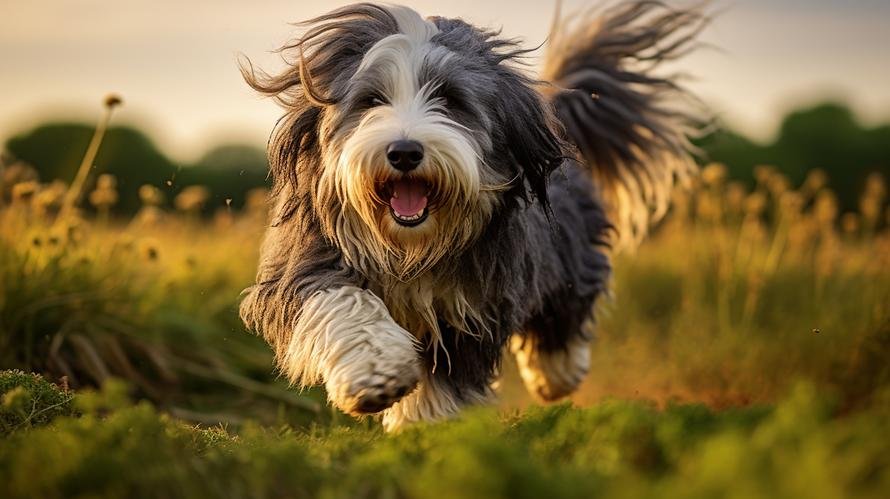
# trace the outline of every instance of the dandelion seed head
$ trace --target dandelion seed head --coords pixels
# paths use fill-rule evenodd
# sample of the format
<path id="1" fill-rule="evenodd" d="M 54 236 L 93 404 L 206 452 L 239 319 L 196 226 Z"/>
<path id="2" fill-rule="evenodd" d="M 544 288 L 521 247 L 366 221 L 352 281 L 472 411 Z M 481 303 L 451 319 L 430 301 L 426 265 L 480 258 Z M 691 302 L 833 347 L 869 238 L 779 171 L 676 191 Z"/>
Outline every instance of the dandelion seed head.
<path id="1" fill-rule="evenodd" d="M 803 186 L 806 189 L 811 192 L 817 192 L 825 187 L 828 182 L 828 176 L 824 170 L 817 168 L 809 171 L 805 179 Z"/>
<path id="2" fill-rule="evenodd" d="M 784 193 L 790 189 L 790 180 L 784 175 L 779 173 L 775 173 L 770 178 L 766 185 L 769 190 L 775 197 L 779 198 Z"/>
<path id="3" fill-rule="evenodd" d="M 884 177 L 880 172 L 874 172 L 869 174 L 866 180 L 864 195 L 866 197 L 873 197 L 881 199 L 886 195 L 886 185 Z"/>
<path id="4" fill-rule="evenodd" d="M 13 202 L 20 202 L 25 203 L 30 201 L 34 195 L 39 189 L 39 184 L 35 181 L 26 181 L 15 184 L 12 188 L 12 198 Z"/>
<path id="5" fill-rule="evenodd" d="M 860 224 L 860 220 L 858 216 L 854 213 L 845 213 L 841 218 L 841 228 L 843 232 L 849 235 L 853 235 L 859 232 Z"/>
<path id="6" fill-rule="evenodd" d="M 196 212 L 202 209 L 210 197 L 210 191 L 204 186 L 195 185 L 184 188 L 174 200 L 174 204 L 177 209 L 184 212 Z"/>
<path id="7" fill-rule="evenodd" d="M 759 165 L 755 166 L 753 170 L 755 179 L 759 185 L 767 185 L 772 177 L 777 173 L 776 169 L 772 166 L 766 165 Z"/>
<path id="8" fill-rule="evenodd" d="M 158 206 L 164 203 L 165 197 L 162 191 L 156 187 L 148 184 L 145 184 L 140 187 L 138 194 L 141 201 L 144 205 L 153 206 Z"/>
<path id="9" fill-rule="evenodd" d="M 112 109 L 123 104 L 123 100 L 121 96 L 112 92 L 105 97 L 103 102 L 105 107 L 109 109 Z"/>
<path id="10" fill-rule="evenodd" d="M 719 163 L 711 163 L 703 168 L 701 172 L 701 177 L 704 183 L 709 186 L 714 187 L 721 185 L 725 180 L 727 178 L 728 172 L 726 165 Z"/>
<path id="11" fill-rule="evenodd" d="M 752 216 L 759 216 L 765 210 L 767 203 L 766 196 L 760 192 L 752 192 L 745 200 L 745 213 Z"/>
<path id="12" fill-rule="evenodd" d="M 745 198 L 747 194 L 745 187 L 741 182 L 733 181 L 727 184 L 725 195 L 726 204 L 731 211 L 737 213 L 743 211 L 744 209 Z"/>
<path id="13" fill-rule="evenodd" d="M 67 189 L 64 183 L 60 181 L 55 181 L 50 184 L 41 187 L 32 202 L 35 209 L 42 213 L 56 210 L 60 207 L 65 195 Z"/>

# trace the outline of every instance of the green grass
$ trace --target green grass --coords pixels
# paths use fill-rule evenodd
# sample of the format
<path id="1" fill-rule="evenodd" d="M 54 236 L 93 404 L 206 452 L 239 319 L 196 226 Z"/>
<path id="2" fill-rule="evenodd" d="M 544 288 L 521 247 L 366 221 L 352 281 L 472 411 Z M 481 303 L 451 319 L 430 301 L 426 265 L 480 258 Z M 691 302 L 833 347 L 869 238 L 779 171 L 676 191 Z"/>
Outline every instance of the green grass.
<path id="1" fill-rule="evenodd" d="M 55 380 L 63 378 L 74 389 L 100 385 L 113 376 L 127 380 L 137 397 L 149 399 L 164 409 L 196 421 L 239 423 L 249 416 L 274 423 L 283 406 L 291 423 L 316 421 L 329 415 L 322 410 L 323 395 L 300 396 L 273 378 L 271 353 L 263 341 L 245 332 L 236 313 L 240 292 L 252 278 L 257 229 L 233 231 L 227 238 L 223 232 L 198 232 L 195 223 L 182 220 L 163 228 L 137 230 L 87 225 L 77 236 L 57 235 L 60 229 L 35 222 L 22 232 L 24 237 L 0 237 L 0 368 L 14 368 L 43 373 Z M 216 236 L 225 239 L 225 246 L 217 246 Z"/>
<path id="2" fill-rule="evenodd" d="M 160 413 L 146 402 L 132 405 L 121 394 L 121 385 L 112 382 L 103 392 L 77 395 L 71 403 L 82 414 L 78 417 L 59 415 L 41 427 L 17 431 L 0 442 L 0 481 L 7 497 L 480 497 L 790 497 L 884 497 L 890 485 L 890 450 L 884 438 L 890 413 L 886 402 L 843 416 L 809 384 L 799 384 L 776 405 L 715 412 L 702 405 L 670 405 L 662 411 L 641 402 L 608 401 L 580 409 L 565 404 L 532 409 L 522 414 L 499 414 L 492 409 L 472 410 L 455 421 L 411 428 L 397 435 L 384 435 L 377 426 L 318 426 L 303 430 L 246 425 L 238 432 L 192 427 Z"/>
<path id="3" fill-rule="evenodd" d="M 0 372 L 0 436 L 5 436 L 13 432 L 45 424 L 58 416 L 74 414 L 72 404 L 73 394 L 60 390 L 40 376 L 19 371 L 12 370 Z"/>

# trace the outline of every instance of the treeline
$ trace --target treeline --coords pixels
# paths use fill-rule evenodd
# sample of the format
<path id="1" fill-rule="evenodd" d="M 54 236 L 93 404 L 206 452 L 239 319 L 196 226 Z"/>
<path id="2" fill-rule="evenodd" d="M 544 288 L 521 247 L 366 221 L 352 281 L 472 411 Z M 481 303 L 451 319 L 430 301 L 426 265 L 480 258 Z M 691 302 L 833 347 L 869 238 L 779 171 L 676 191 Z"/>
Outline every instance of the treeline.
<path id="1" fill-rule="evenodd" d="M 185 188 L 196 185 L 206 186 L 209 196 L 203 208 L 209 213 L 221 207 L 242 208 L 250 190 L 269 185 L 267 160 L 263 150 L 249 145 L 223 145 L 210 150 L 193 164 L 177 163 L 162 152 L 146 134 L 134 128 L 121 126 L 110 128 L 105 137 L 84 192 L 91 192 L 100 174 L 110 174 L 115 177 L 118 200 L 114 210 L 119 214 L 133 215 L 142 204 L 138 194 L 140 187 L 147 184 L 156 187 L 164 196 L 168 205 Z M 5 145 L 6 155 L 12 158 L 6 161 L 22 161 L 35 168 L 42 183 L 58 180 L 68 183 L 72 181 L 94 130 L 90 125 L 71 123 L 49 123 L 7 140 Z"/>
<path id="2" fill-rule="evenodd" d="M 730 178 L 746 182 L 749 186 L 754 183 L 753 170 L 756 165 L 771 165 L 787 176 L 793 185 L 800 185 L 810 169 L 819 168 L 827 174 L 829 185 L 836 194 L 842 211 L 856 211 L 868 173 L 881 172 L 888 179 L 890 170 L 890 123 L 871 128 L 862 126 L 849 108 L 839 103 L 824 103 L 793 112 L 785 117 L 775 140 L 768 144 L 758 144 L 730 130 L 723 129 L 700 140 L 698 144 L 704 151 L 706 160 L 726 164 Z"/>
<path id="3" fill-rule="evenodd" d="M 867 173 L 890 171 L 890 124 L 871 128 L 863 127 L 847 106 L 835 103 L 826 103 L 791 113 L 784 119 L 776 139 L 768 144 L 756 143 L 728 129 L 723 129 L 697 141 L 704 153 L 702 162 L 721 162 L 727 166 L 731 178 L 751 184 L 753 167 L 767 163 L 787 175 L 792 183 L 799 184 L 810 169 L 819 168 L 826 172 L 843 210 L 855 210 Z M 225 145 L 212 150 L 194 164 L 178 164 L 157 148 L 150 138 L 136 128 L 114 127 L 109 130 L 95 164 L 95 174 L 110 173 L 116 177 L 119 201 L 115 209 L 122 214 L 133 214 L 140 205 L 138 190 L 143 184 L 153 185 L 166 194 L 168 204 L 182 189 L 192 185 L 206 185 L 211 196 L 204 208 L 209 212 L 221 206 L 241 207 L 251 189 L 268 185 L 266 156 L 260 148 L 243 145 Z M 72 123 L 50 123 L 11 138 L 5 144 L 6 155 L 35 167 L 42 182 L 56 180 L 71 181 L 91 137 L 92 126 Z"/>

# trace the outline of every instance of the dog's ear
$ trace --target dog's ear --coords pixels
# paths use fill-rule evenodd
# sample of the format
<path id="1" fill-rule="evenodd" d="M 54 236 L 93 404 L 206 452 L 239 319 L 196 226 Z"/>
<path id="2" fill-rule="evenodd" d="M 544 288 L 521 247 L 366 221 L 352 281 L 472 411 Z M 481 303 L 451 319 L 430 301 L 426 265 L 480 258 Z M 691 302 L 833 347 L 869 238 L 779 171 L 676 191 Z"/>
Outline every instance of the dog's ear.
<path id="1" fill-rule="evenodd" d="M 279 221 L 292 215 L 298 197 L 307 191 L 298 184 L 301 178 L 317 178 L 313 169 L 317 167 L 319 138 L 319 126 L 326 108 L 342 99 L 350 79 L 357 69 L 366 51 L 377 41 L 398 31 L 398 23 L 391 13 L 383 7 L 370 4 L 356 4 L 339 9 L 300 24 L 307 28 L 303 36 L 278 49 L 288 66 L 281 74 L 271 75 L 255 68 L 247 58 L 241 59 L 241 72 L 247 84 L 260 93 L 273 98 L 287 111 L 277 124 L 268 144 L 268 157 L 276 196 L 286 189 L 290 190 L 292 203 L 284 203 L 275 218 Z"/>
<path id="2" fill-rule="evenodd" d="M 491 132 L 492 150 L 486 160 L 512 179 L 512 189 L 507 193 L 527 200 L 534 197 L 547 206 L 546 184 L 550 173 L 561 164 L 566 155 L 566 145 L 562 128 L 552 110 L 552 106 L 537 89 L 543 84 L 522 72 L 522 66 L 529 66 L 524 59 L 532 50 L 522 48 L 519 40 L 502 37 L 500 31 L 475 27 L 462 19 L 432 18 L 440 32 L 434 40 L 457 54 L 463 54 L 479 74 L 475 85 L 485 85 L 483 102 L 479 103 L 485 108 L 486 116 L 494 125 Z"/>
<path id="3" fill-rule="evenodd" d="M 546 207 L 548 203 L 546 187 L 549 174 L 561 164 L 565 156 L 564 151 L 565 144 L 561 139 L 560 126 L 553 113 L 549 104 L 536 89 L 537 82 L 508 67 L 503 67 L 496 96 L 496 107 L 499 123 L 501 123 L 499 153 L 508 155 L 507 159 L 515 170 L 514 174 L 521 183 L 517 185 L 517 194 L 522 198 L 528 200 L 530 195 L 535 197 Z"/>

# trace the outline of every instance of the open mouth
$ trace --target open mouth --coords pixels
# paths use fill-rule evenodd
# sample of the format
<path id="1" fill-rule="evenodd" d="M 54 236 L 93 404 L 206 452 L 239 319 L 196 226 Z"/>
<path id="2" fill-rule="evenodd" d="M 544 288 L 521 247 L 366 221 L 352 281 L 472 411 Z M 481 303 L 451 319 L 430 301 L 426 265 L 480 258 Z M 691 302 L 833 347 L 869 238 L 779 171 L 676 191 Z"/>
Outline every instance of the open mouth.
<path id="1" fill-rule="evenodd" d="M 427 182 L 420 178 L 405 177 L 388 181 L 385 186 L 382 198 L 389 200 L 390 214 L 398 224 L 407 227 L 413 227 L 422 224 L 427 218 L 429 213 L 428 206 L 428 196 L 430 188 Z"/>

